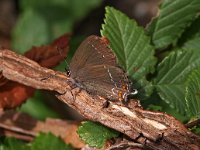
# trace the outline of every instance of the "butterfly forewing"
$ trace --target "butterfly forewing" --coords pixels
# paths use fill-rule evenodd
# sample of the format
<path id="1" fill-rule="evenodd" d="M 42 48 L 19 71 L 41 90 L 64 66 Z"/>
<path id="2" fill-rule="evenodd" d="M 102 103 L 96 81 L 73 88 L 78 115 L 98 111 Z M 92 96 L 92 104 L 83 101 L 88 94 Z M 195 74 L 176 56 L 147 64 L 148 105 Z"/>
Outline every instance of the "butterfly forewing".
<path id="1" fill-rule="evenodd" d="M 77 50 L 74 56 L 70 65 L 71 77 L 89 92 L 93 94 L 108 98 L 110 100 L 117 100 L 122 97 L 123 94 L 128 92 L 128 80 L 123 70 L 117 66 L 116 59 L 113 53 L 106 43 L 102 41 L 100 37 L 96 36 L 91 36 L 87 38 L 87 39 L 83 41 Z"/>

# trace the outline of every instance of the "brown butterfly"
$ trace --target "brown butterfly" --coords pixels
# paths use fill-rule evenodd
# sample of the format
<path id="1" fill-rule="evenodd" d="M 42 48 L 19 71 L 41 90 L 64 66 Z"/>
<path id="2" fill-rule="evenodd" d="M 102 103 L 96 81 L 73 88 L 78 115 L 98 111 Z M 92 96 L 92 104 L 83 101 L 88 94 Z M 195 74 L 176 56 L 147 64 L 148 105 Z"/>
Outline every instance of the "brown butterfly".
<path id="1" fill-rule="evenodd" d="M 101 96 L 111 101 L 116 100 L 120 100 L 120 101 L 124 100 L 126 103 L 128 95 L 136 94 L 137 93 L 136 89 L 132 94 L 130 91 L 130 85 L 127 76 L 123 70 L 117 65 L 116 58 L 112 51 L 108 46 L 109 41 L 104 38 L 93 35 L 91 35 L 83 41 L 79 47 L 76 51 L 73 57 L 69 67 L 70 71 L 70 75 L 78 86 L 84 89 L 92 94 Z"/>

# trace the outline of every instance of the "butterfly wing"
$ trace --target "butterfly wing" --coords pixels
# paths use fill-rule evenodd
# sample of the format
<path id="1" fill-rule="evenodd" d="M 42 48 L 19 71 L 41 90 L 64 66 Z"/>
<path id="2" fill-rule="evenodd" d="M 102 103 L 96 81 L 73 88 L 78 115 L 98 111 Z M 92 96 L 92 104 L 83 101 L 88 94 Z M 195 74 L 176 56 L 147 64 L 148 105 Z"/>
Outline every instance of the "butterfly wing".
<path id="1" fill-rule="evenodd" d="M 128 80 L 124 72 L 119 68 L 115 66 L 105 65 L 97 65 L 95 66 L 87 66 L 80 70 L 85 76 L 82 76 L 78 79 L 81 84 L 85 87 L 87 91 L 91 92 L 92 94 L 96 94 L 102 96 L 103 96 L 111 100 L 116 100 L 121 99 L 122 101 L 124 93 L 126 93 L 128 89 Z"/>
<path id="2" fill-rule="evenodd" d="M 116 60 L 114 55 L 111 50 L 106 43 L 102 41 L 100 37 L 95 36 L 91 36 L 84 40 L 83 42 L 77 50 L 74 56 L 70 65 L 71 77 L 81 84 L 85 89 L 93 94 L 97 94 L 101 96 L 103 96 L 109 99 L 117 99 L 122 98 L 123 94 L 127 92 L 128 88 L 128 80 L 125 73 L 124 73 L 122 69 L 117 66 Z"/>
<path id="3" fill-rule="evenodd" d="M 84 67 L 84 66 L 89 64 L 94 65 L 98 65 L 105 64 L 113 66 L 117 66 L 115 57 L 112 52 L 111 49 L 108 48 L 106 43 L 103 42 L 100 37 L 92 35 L 85 40 L 84 40 L 76 51 L 73 57 L 69 67 L 73 77 L 74 75 L 80 71 L 78 70 Z"/>

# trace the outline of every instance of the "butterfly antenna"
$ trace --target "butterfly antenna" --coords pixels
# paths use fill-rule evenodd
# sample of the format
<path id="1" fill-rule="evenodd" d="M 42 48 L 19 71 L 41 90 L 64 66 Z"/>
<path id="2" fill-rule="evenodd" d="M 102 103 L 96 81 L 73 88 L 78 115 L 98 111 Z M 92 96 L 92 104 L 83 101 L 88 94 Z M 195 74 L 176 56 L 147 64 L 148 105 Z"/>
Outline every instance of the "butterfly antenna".
<path id="1" fill-rule="evenodd" d="M 69 64 L 65 58 L 64 57 L 64 61 L 67 67 L 65 67 L 65 71 L 66 71 L 68 76 L 70 76 L 71 73 L 70 70 Z M 60 55 L 63 56 L 61 50 L 61 48 L 57 47 L 57 49 Z"/>
<path id="2" fill-rule="evenodd" d="M 133 83 L 131 81 L 129 84 L 129 89 L 130 87 L 131 91 L 129 95 L 133 95 L 131 96 L 136 95 L 138 94 L 138 90 L 136 89 L 131 89 Z"/>
<path id="3" fill-rule="evenodd" d="M 137 95 L 138 94 L 138 90 L 137 89 L 133 89 L 133 91 L 129 94 L 133 95 Z"/>

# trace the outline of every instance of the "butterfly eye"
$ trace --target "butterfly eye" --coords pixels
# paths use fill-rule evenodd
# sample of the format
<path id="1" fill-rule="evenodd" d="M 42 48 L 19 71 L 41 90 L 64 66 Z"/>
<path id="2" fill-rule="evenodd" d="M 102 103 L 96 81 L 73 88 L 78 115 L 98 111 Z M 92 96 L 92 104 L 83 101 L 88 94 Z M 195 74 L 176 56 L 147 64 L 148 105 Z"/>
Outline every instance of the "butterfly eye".
<path id="1" fill-rule="evenodd" d="M 68 78 L 69 76 L 70 78 L 71 72 L 70 70 L 66 70 Z"/>

